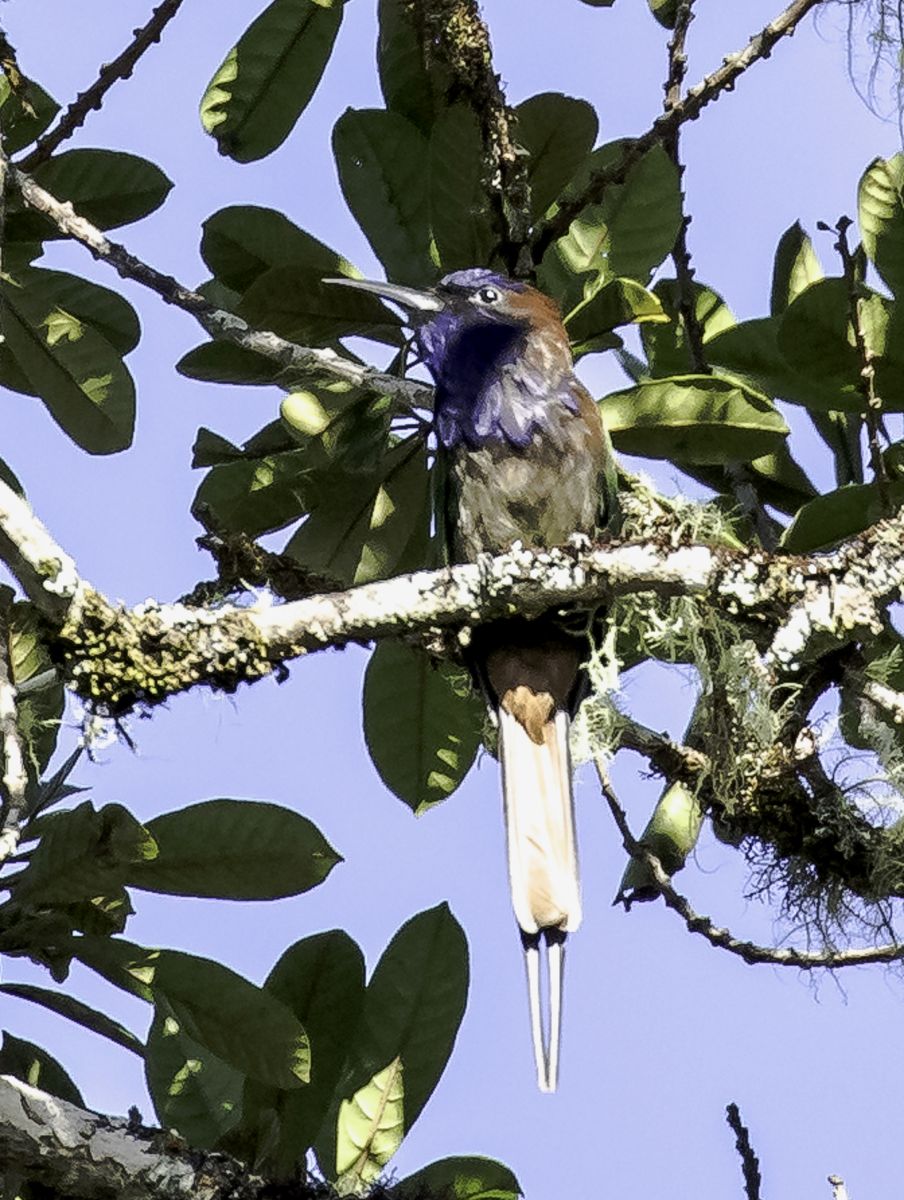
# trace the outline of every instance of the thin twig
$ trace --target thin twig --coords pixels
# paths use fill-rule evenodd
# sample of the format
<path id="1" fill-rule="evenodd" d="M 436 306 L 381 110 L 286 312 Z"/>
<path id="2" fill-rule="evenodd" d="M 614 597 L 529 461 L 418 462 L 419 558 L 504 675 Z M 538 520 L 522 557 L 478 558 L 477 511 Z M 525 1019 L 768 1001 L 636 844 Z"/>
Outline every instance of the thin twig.
<path id="1" fill-rule="evenodd" d="M 630 830 L 625 813 L 612 788 L 605 762 L 598 757 L 595 762 L 603 794 L 620 833 L 627 853 L 647 866 L 666 906 L 679 915 L 690 932 L 701 936 L 715 948 L 725 950 L 741 959 L 749 965 L 773 965 L 795 967 L 802 970 L 829 969 L 878 963 L 889 963 L 904 959 L 904 945 L 895 943 L 860 949 L 813 952 L 790 948 L 764 947 L 735 937 L 728 929 L 715 926 L 710 918 L 697 914 L 685 897 L 676 891 L 657 856 L 635 838 Z"/>
<path id="2" fill-rule="evenodd" d="M 143 27 L 133 31 L 133 40 L 115 60 L 102 66 L 95 82 L 73 101 L 59 119 L 55 126 L 41 137 L 27 156 L 19 164 L 24 171 L 31 171 L 47 160 L 58 147 L 83 125 L 90 111 L 101 109 L 105 94 L 116 81 L 129 78 L 138 60 L 150 46 L 160 40 L 163 29 L 176 13 L 184 0 L 163 0 Z"/>
<path id="3" fill-rule="evenodd" d="M 848 1194 L 844 1180 L 835 1174 L 828 1176 L 828 1182 L 833 1190 L 833 1200 L 849 1200 Z"/>
<path id="4" fill-rule="evenodd" d="M 383 373 L 344 357 L 333 350 L 300 346 L 268 331 L 255 330 L 235 314 L 217 308 L 197 293 L 129 253 L 123 245 L 109 241 L 101 231 L 77 213 L 69 202 L 62 202 L 37 184 L 30 176 L 13 167 L 10 180 L 20 191 L 27 205 L 48 217 L 62 233 L 84 246 L 95 258 L 108 264 L 123 278 L 131 279 L 154 292 L 167 302 L 191 314 L 213 338 L 231 342 L 280 364 L 283 369 L 281 380 L 289 387 L 293 380 L 329 377 L 342 380 L 369 391 L 390 397 L 406 408 L 426 408 L 432 404 L 432 388 L 425 384 Z"/>
<path id="5" fill-rule="evenodd" d="M 880 433 L 882 418 L 882 401 L 876 390 L 874 354 L 866 335 L 863 320 L 863 301 L 862 286 L 858 280 L 855 259 L 848 242 L 848 232 L 853 222 L 851 218 L 842 215 L 834 227 L 837 237 L 835 247 L 841 259 L 848 297 L 848 313 L 859 363 L 858 390 L 862 398 L 871 466 L 883 512 L 889 512 L 890 498 L 888 487 L 888 476 L 880 444 Z"/>
<path id="6" fill-rule="evenodd" d="M 17 694 L 12 671 L 12 654 L 8 605 L 0 607 L 0 749 L 3 772 L 0 785 L 3 803 L 0 830 L 0 866 L 17 850 L 20 836 L 20 823 L 24 813 L 28 780 L 22 738 L 18 727 L 17 712 Z"/>
<path id="7" fill-rule="evenodd" d="M 609 168 L 592 173 L 585 188 L 572 199 L 562 202 L 554 216 L 536 228 L 533 240 L 533 261 L 539 262 L 550 243 L 567 232 L 572 220 L 588 205 L 598 201 L 607 186 L 623 182 L 630 168 L 653 146 L 664 141 L 674 129 L 698 117 L 704 107 L 732 89 L 740 76 L 757 61 L 768 58 L 773 48 L 782 38 L 792 35 L 805 16 L 826 0 L 796 0 L 749 41 L 742 51 L 725 56 L 722 66 L 687 91 L 681 100 L 668 112 L 659 117 L 646 132 L 629 143 L 618 162 Z"/>
<path id="8" fill-rule="evenodd" d="M 733 1102 L 727 1106 L 726 1113 L 727 1122 L 736 1136 L 736 1147 L 740 1156 L 747 1200 L 761 1200 L 761 1176 L 759 1168 L 759 1161 L 750 1144 L 749 1131 L 742 1122 L 738 1105 Z"/>

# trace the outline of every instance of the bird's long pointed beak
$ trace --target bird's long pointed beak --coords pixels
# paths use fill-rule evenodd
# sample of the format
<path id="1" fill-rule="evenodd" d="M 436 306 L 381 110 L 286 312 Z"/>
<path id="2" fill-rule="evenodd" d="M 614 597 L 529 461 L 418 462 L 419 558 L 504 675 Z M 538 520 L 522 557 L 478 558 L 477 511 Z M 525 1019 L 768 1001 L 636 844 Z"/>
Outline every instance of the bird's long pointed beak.
<path id="1" fill-rule="evenodd" d="M 349 287 L 376 295 L 400 306 L 409 314 L 421 313 L 428 314 L 441 311 L 444 305 L 441 299 L 433 292 L 385 282 L 353 279 L 354 278 L 327 278 L 323 283 Z"/>

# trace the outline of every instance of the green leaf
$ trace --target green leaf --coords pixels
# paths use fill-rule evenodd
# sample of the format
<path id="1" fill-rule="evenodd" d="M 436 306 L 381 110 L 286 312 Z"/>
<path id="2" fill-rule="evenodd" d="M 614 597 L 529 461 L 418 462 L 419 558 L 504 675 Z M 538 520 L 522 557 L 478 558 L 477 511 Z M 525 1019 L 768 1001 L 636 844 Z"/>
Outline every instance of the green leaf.
<path id="1" fill-rule="evenodd" d="M 460 1156 L 438 1160 L 419 1170 L 390 1187 L 387 1192 L 387 1200 L 422 1200 L 426 1197 L 442 1197 L 446 1200 L 517 1200 L 523 1193 L 516 1177 L 508 1167 L 492 1159 L 479 1156 Z"/>
<path id="2" fill-rule="evenodd" d="M 670 876 L 680 871 L 695 848 L 703 824 L 703 810 L 698 796 L 682 782 L 677 781 L 664 789 L 639 840 L 641 845 L 656 855 L 666 873 Z M 620 881 L 617 899 L 629 907 L 632 902 L 657 898 L 659 894 L 649 867 L 644 861 L 632 857 Z"/>
<path id="3" fill-rule="evenodd" d="M 173 184 L 156 165 L 141 157 L 120 151 L 89 149 L 75 149 L 58 154 L 36 168 L 33 174 L 35 181 L 58 199 L 71 202 L 78 214 L 104 230 L 135 222 L 157 209 L 165 200 Z M 48 240 L 66 236 L 49 219 L 34 211 L 25 208 L 22 201 L 14 197 L 9 202 L 6 224 L 6 237 L 16 241 Z"/>
<path id="4" fill-rule="evenodd" d="M 123 450 L 131 444 L 135 415 L 134 383 L 119 354 L 101 333 L 75 315 L 59 307 L 54 297 L 56 285 L 51 281 L 46 292 L 43 271 L 27 272 L 27 287 L 5 280 L 0 291 L 2 320 L 6 348 L 61 428 L 83 449 L 99 455 Z"/>
<path id="5" fill-rule="evenodd" d="M 413 1124 L 436 1085 L 448 1060 L 465 1008 L 468 985 L 468 951 L 464 933 L 445 903 L 414 916 L 398 931 L 383 954 L 368 985 L 362 1014 L 329 1115 L 315 1147 L 321 1168 L 329 1179 L 341 1179 L 348 1190 L 375 1181 Z"/>
<path id="6" fill-rule="evenodd" d="M 859 187 L 859 222 L 864 250 L 896 297 L 904 297 L 904 154 L 899 153 L 886 160 L 878 158 L 871 163 L 862 177 Z"/>
<path id="7" fill-rule="evenodd" d="M 237 345 L 223 341 L 211 341 L 200 345 L 187 352 L 176 364 L 176 370 L 185 377 L 199 381 L 247 385 L 263 385 L 273 383 L 284 369 L 281 364 Z"/>
<path id="8" fill-rule="evenodd" d="M 382 641 L 371 656 L 366 672 L 363 696 L 364 734 L 371 757 L 385 785 L 418 814 L 447 798 L 459 786 L 472 765 L 481 741 L 483 711 L 463 672 L 447 664 L 434 664 L 424 650 L 393 641 Z"/>
<path id="9" fill-rule="evenodd" d="M 657 296 L 631 279 L 615 279 L 606 284 L 570 312 L 565 319 L 565 325 L 571 341 L 574 355 L 578 356 L 620 344 L 620 340 L 610 333 L 616 327 L 632 323 L 640 324 L 668 322 L 668 318 Z"/>
<path id="10" fill-rule="evenodd" d="M 388 277 L 396 281 L 414 285 L 433 282 L 438 271 L 431 255 L 431 236 L 429 222 L 429 172 L 423 168 L 429 157 L 429 143 L 417 128 L 396 111 L 347 109 L 333 129 L 333 148 L 343 194 L 352 213 L 384 267 Z"/>
<path id="11" fill-rule="evenodd" d="M 341 858 L 312 823 L 301 815 L 272 803 L 216 798 L 153 818 L 145 827 L 158 846 L 157 857 L 134 865 L 125 882 L 143 890 L 168 894 L 243 900 L 265 900 L 299 894 L 320 884 Z"/>
<path id="12" fill-rule="evenodd" d="M 269 208 L 251 205 L 234 205 L 219 210 L 204 220 L 200 254 L 215 277 L 228 287 L 241 294 L 271 267 L 296 266 L 319 270 L 322 275 L 356 276 L 354 268 L 346 260 L 310 234 L 302 230 L 280 212 Z"/>
<path id="13" fill-rule="evenodd" d="M 223 61 L 206 88 L 199 111 L 204 129 L 216 139 L 219 152 L 242 164 L 259 160 L 275 150 L 288 136 L 311 99 L 327 65 L 343 17 L 343 0 L 275 0 L 255 19 Z"/>
<path id="14" fill-rule="evenodd" d="M 329 345 L 344 337 L 361 336 L 396 345 L 402 342 L 401 321 L 375 296 L 365 292 L 323 283 L 321 269 L 295 266 L 269 268 L 255 280 L 245 292 L 237 313 L 255 327 L 272 330 L 288 339 L 302 344 L 320 346 Z"/>
<path id="15" fill-rule="evenodd" d="M 13 605 L 9 614 L 10 632 L 11 668 L 13 682 L 22 691 L 17 704 L 17 725 L 27 751 L 27 763 L 36 777 L 46 767 L 55 749 L 64 708 L 64 692 L 62 682 L 56 674 L 53 660 L 46 644 L 43 619 L 31 603 L 21 602 Z M 48 680 L 45 686 L 34 686 L 34 690 L 26 690 L 25 685 L 36 684 L 44 678 Z"/>
<path id="16" fill-rule="evenodd" d="M 350 585 L 368 582 L 396 574 L 414 537 L 422 541 L 428 520 L 428 479 L 423 438 L 413 436 L 392 447 L 369 476 L 358 476 L 346 482 L 337 477 L 323 499 L 286 545 L 285 552 L 307 568 Z"/>
<path id="17" fill-rule="evenodd" d="M 342 382 L 335 382 L 288 394 L 280 403 L 280 418 L 293 444 L 305 449 L 312 472 L 324 472 L 323 481 L 327 496 L 343 482 L 333 474 L 338 467 L 344 473 L 368 475 L 379 469 L 387 452 L 391 406 L 385 397 L 376 397 Z M 352 487 L 356 493 L 361 485 L 355 482 Z"/>
<path id="18" fill-rule="evenodd" d="M 278 1178 L 293 1178 L 321 1126 L 357 1025 L 364 998 L 364 959 L 356 943 L 342 930 L 333 930 L 300 940 L 284 952 L 265 982 L 265 988 L 290 1009 L 307 1030 L 311 1044 L 311 1083 L 305 1088 L 292 1091 L 272 1089 L 249 1081 L 245 1086 L 242 1123 L 236 1134 L 238 1148 L 251 1146 L 239 1155 L 260 1164 L 259 1169 Z"/>
<path id="19" fill-rule="evenodd" d="M 154 1019 L 150 1027 L 145 1055 L 145 1077 L 157 1118 L 165 1129 L 175 1129 L 193 1147 L 210 1150 L 235 1126 L 242 1114 L 241 1102 L 244 1075 L 189 1036 L 164 999 L 156 1005 Z"/>
<path id="20" fill-rule="evenodd" d="M 304 450 L 294 449 L 286 452 L 242 460 L 213 467 L 201 482 L 192 505 L 192 513 L 203 525 L 226 532 L 241 532 L 253 537 L 282 528 L 309 510 L 311 492 L 306 478 L 307 460 Z"/>
<path id="21" fill-rule="evenodd" d="M 826 548 L 871 526 L 889 514 L 884 511 L 879 487 L 876 483 L 848 485 L 816 498 L 801 508 L 791 525 L 785 531 L 781 540 L 782 548 L 792 553 L 805 553 Z M 904 504 L 904 480 L 887 484 L 885 490 L 892 510 Z"/>
<path id="22" fill-rule="evenodd" d="M 114 1020 L 72 996 L 29 984 L 5 983 L 0 985 L 0 993 L 26 1000 L 46 1008 L 60 1015 L 140 1056 L 144 1053 L 143 1045 L 136 1035 Z"/>
<path id="23" fill-rule="evenodd" d="M 488 261 L 496 243 L 487 193 L 483 185 L 483 155 L 480 131 L 473 111 L 465 104 L 458 104 L 442 111 L 432 129 L 429 144 L 429 203 L 430 221 L 443 273 Z"/>
<path id="24" fill-rule="evenodd" d="M 1 74 L 0 79 L 0 132 L 2 136 L 4 152 L 9 156 L 14 155 L 37 139 L 49 127 L 59 110 L 59 105 L 41 86 L 29 79 L 22 79 L 22 93 L 33 111 L 29 112 L 18 95 L 13 92 L 6 74 Z"/>
<path id="25" fill-rule="evenodd" d="M 719 377 L 687 375 L 661 380 L 652 380 L 602 398 L 600 409 L 615 447 L 623 452 L 677 462 L 706 463 L 745 462 L 776 451 L 783 443 L 788 431 L 786 424 L 770 402 L 755 392 Z"/>
<path id="26" fill-rule="evenodd" d="M 676 21 L 679 4 L 679 0 L 647 0 L 652 14 L 659 23 L 666 28 L 673 29 Z"/>
<path id="27" fill-rule="evenodd" d="M 781 316 L 790 304 L 812 284 L 818 282 L 825 276 L 811 240 L 798 221 L 794 222 L 781 237 L 776 252 L 773 270 L 770 309 L 772 317 Z"/>
<path id="28" fill-rule="evenodd" d="M 157 852 L 156 843 L 148 831 L 120 804 L 107 804 L 97 812 L 89 800 L 73 809 L 46 815 L 40 819 L 40 840 L 31 854 L 28 866 L 16 879 L 15 894 L 17 901 L 33 904 L 50 904 L 80 901 L 104 893 L 108 888 L 122 886 L 134 864 L 153 858 Z M 37 821 L 29 825 L 29 834 L 37 835 Z"/>
<path id="29" fill-rule="evenodd" d="M 73 930 L 100 935 L 113 935 L 122 933 L 126 927 L 128 920 L 134 913 L 128 894 L 122 886 L 118 887 L 109 884 L 104 892 L 86 899 L 63 906 L 59 910 L 65 914 Z"/>
<path id="30" fill-rule="evenodd" d="M 441 111 L 451 82 L 449 71 L 445 64 L 433 57 L 427 60 L 425 38 L 418 34 L 416 13 L 408 0 L 378 0 L 379 30 L 377 49 L 377 62 L 382 93 L 387 107 L 405 117 L 427 134 Z"/>
<path id="31" fill-rule="evenodd" d="M 4 484 L 12 489 L 17 495 L 24 496 L 24 490 L 18 478 L 9 466 L 4 460 L 0 459 L 0 479 Z"/>
<path id="32" fill-rule="evenodd" d="M 146 948 L 122 938 L 86 934 L 70 939 L 68 948 L 77 959 L 115 986 L 148 1002 L 153 1002 L 152 984 L 160 951 Z"/>
<path id="33" fill-rule="evenodd" d="M 15 280 L 30 291 L 37 289 L 46 300 L 90 326 L 103 336 L 120 355 L 126 355 L 136 348 L 140 338 L 140 324 L 137 314 L 131 304 L 116 292 L 80 277 L 65 272 L 36 268 L 25 268 L 16 273 Z"/>
<path id="34" fill-rule="evenodd" d="M 783 512 L 793 516 L 801 506 L 818 494 L 814 486 L 785 444 L 771 454 L 759 457 L 746 464 L 746 468 L 757 491 L 765 503 Z M 681 470 L 720 493 L 730 493 L 732 489 L 730 479 L 723 467 L 715 465 L 694 465 L 683 463 Z"/>
<path id="35" fill-rule="evenodd" d="M 652 323 L 641 326 L 641 338 L 652 375 L 658 378 L 695 372 L 694 359 L 688 343 L 681 307 L 681 289 L 676 279 L 665 279 L 657 282 L 653 291 L 670 323 Z M 692 286 L 695 316 L 702 333 L 704 344 L 735 325 L 734 315 L 720 295 L 705 285 L 694 282 Z"/>
<path id="36" fill-rule="evenodd" d="M 516 139 L 528 152 L 528 181 L 531 189 L 530 210 L 533 218 L 540 218 L 559 196 L 591 151 L 598 131 L 598 121 L 594 109 L 588 102 L 558 93 L 543 93 L 530 97 L 515 108 L 517 120 Z"/>
<path id="37" fill-rule="evenodd" d="M 26 1083 L 61 1099 L 84 1108 L 84 1101 L 77 1087 L 59 1062 L 43 1049 L 32 1043 L 15 1037 L 4 1029 L 2 1047 L 0 1051 L 0 1074 L 10 1075 Z"/>

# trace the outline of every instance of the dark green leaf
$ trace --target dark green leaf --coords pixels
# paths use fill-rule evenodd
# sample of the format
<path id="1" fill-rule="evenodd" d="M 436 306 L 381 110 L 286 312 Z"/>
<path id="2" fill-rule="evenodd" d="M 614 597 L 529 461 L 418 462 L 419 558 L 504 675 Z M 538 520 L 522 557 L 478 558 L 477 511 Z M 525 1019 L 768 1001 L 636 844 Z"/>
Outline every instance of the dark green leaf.
<path id="1" fill-rule="evenodd" d="M 161 951 L 143 947 L 122 938 L 86 934 L 70 940 L 69 949 L 76 958 L 115 986 L 148 1002 L 153 1002 L 152 986 L 156 964 Z"/>
<path id="2" fill-rule="evenodd" d="M 260 276 L 272 267 L 297 266 L 319 271 L 323 275 L 354 275 L 354 270 L 346 260 L 310 234 L 300 229 L 283 214 L 270 208 L 250 205 L 235 205 L 218 210 L 204 221 L 200 254 L 216 278 L 238 293 L 242 293 Z"/>
<path id="3" fill-rule="evenodd" d="M 806 288 L 822 279 L 824 274 L 810 238 L 799 223 L 795 222 L 781 237 L 776 252 L 773 271 L 770 311 L 773 317 L 781 316 L 787 308 Z"/>
<path id="4" fill-rule="evenodd" d="M 31 292 L 38 291 L 45 300 L 90 326 L 103 336 L 120 355 L 127 355 L 138 345 L 141 330 L 138 316 L 131 304 L 116 292 L 92 282 L 69 273 L 38 268 L 25 268 L 16 273 L 16 282 Z"/>
<path id="5" fill-rule="evenodd" d="M 45 640 L 45 629 L 39 613 L 29 602 L 14 604 L 9 615 L 10 626 L 11 669 L 13 681 L 22 691 L 17 708 L 17 724 L 27 751 L 28 765 L 36 776 L 45 768 L 55 749 L 64 707 L 64 694 L 62 682 L 56 674 L 53 661 Z M 26 685 L 39 683 L 46 679 L 46 684 L 28 691 Z"/>
<path id="6" fill-rule="evenodd" d="M 42 1006 L 62 1016 L 140 1056 L 143 1054 L 143 1046 L 140 1040 L 126 1028 L 105 1014 L 94 1009 L 72 996 L 33 985 L 12 983 L 0 984 L 0 993 L 16 997 Z"/>
<path id="7" fill-rule="evenodd" d="M 647 0 L 648 4 L 653 15 L 660 24 L 666 28 L 673 29 L 675 24 L 679 5 L 679 0 Z"/>
<path id="8" fill-rule="evenodd" d="M 602 398 L 600 408 L 615 447 L 623 452 L 680 462 L 707 463 L 745 462 L 779 450 L 788 432 L 786 424 L 770 402 L 761 396 L 728 380 L 712 376 L 689 376 L 652 380 Z"/>
<path id="9" fill-rule="evenodd" d="M 528 180 L 531 190 L 531 214 L 535 219 L 541 217 L 562 192 L 591 151 L 597 134 L 598 120 L 593 107 L 585 101 L 557 93 L 543 93 L 532 97 L 518 105 L 515 110 L 517 118 L 516 136 L 518 141 L 529 153 Z"/>
<path id="10" fill-rule="evenodd" d="M 484 712 L 462 671 L 447 664 L 435 665 L 424 651 L 398 642 L 382 641 L 372 655 L 365 676 L 363 699 L 365 739 L 372 759 L 385 785 L 418 814 L 447 798 L 461 783 L 474 761 L 481 739 Z"/>
<path id="11" fill-rule="evenodd" d="M 0 480 L 20 496 L 24 496 L 24 490 L 20 482 L 17 477 L 9 466 L 4 460 L 0 459 Z"/>
<path id="12" fill-rule="evenodd" d="M 240 1119 L 244 1075 L 188 1035 L 165 1001 L 161 999 L 156 1006 L 145 1053 L 145 1077 L 157 1118 L 165 1129 L 175 1129 L 193 1147 L 210 1150 Z"/>
<path id="13" fill-rule="evenodd" d="M 20 99 L 12 90 L 6 75 L 2 74 L 0 78 L 0 132 L 2 136 L 4 152 L 8 155 L 14 155 L 37 139 L 49 126 L 59 111 L 59 105 L 41 86 L 29 79 L 23 79 L 24 97 L 33 111 L 29 112 Z"/>
<path id="14" fill-rule="evenodd" d="M 287 137 L 311 99 L 328 62 L 342 18 L 343 0 L 275 0 L 254 20 L 224 60 L 207 87 L 201 102 L 201 121 L 206 131 L 216 139 L 220 152 L 242 163 L 255 161 L 274 151 Z"/>
<path id="15" fill-rule="evenodd" d="M 445 1200 L 515 1200 L 523 1194 L 517 1179 L 510 1169 L 493 1159 L 477 1156 L 447 1158 L 436 1161 L 401 1180 L 387 1190 L 387 1200 L 422 1200 L 426 1197 L 441 1197 Z"/>
<path id="16" fill-rule="evenodd" d="M 806 474 L 793 457 L 785 444 L 772 454 L 759 457 L 746 464 L 746 468 L 757 491 L 765 503 L 793 517 L 801 506 L 817 495 L 816 490 Z M 682 463 L 682 470 L 719 493 L 731 493 L 731 480 L 722 466 Z"/>
<path id="17" fill-rule="evenodd" d="M 336 467 L 347 473 L 372 474 L 379 469 L 387 452 L 391 407 L 386 397 L 375 397 L 340 381 L 291 393 L 280 404 L 280 417 L 294 444 L 305 449 L 308 462 L 314 472 L 326 472 L 325 480 L 326 494 L 342 485 L 357 493 L 363 481 L 343 482 L 332 477 Z"/>
<path id="18" fill-rule="evenodd" d="M 135 913 L 125 888 L 111 885 L 105 888 L 105 893 L 93 896 L 87 899 L 60 907 L 60 911 L 65 914 L 73 930 L 86 933 L 110 936 L 124 932 L 129 918 Z"/>
<path id="19" fill-rule="evenodd" d="M 344 482 L 338 480 L 287 544 L 285 552 L 309 569 L 349 584 L 363 583 L 395 574 L 414 533 L 427 521 L 428 480 L 423 439 L 412 437 L 390 449 L 372 474 L 353 477 Z"/>
<path id="20" fill-rule="evenodd" d="M 664 311 L 670 319 L 670 323 L 652 323 L 641 326 L 641 338 L 652 376 L 663 377 L 694 372 L 696 368 L 693 355 L 689 346 L 681 309 L 681 288 L 675 279 L 665 279 L 657 282 L 653 290 Z M 704 344 L 735 324 L 735 317 L 720 295 L 706 286 L 695 282 L 692 286 L 695 316 L 703 337 Z"/>
<path id="21" fill-rule="evenodd" d="M 0 1074 L 7 1074 L 43 1091 L 83 1108 L 84 1102 L 78 1089 L 62 1066 L 43 1049 L 32 1043 L 15 1037 L 3 1030 L 3 1042 L 0 1051 Z"/>
<path id="22" fill-rule="evenodd" d="M 400 319 L 380 302 L 376 296 L 365 292 L 322 283 L 322 270 L 308 267 L 286 266 L 270 268 L 257 278 L 245 292 L 237 313 L 255 327 L 272 330 L 284 337 L 302 344 L 320 346 L 329 345 L 344 337 L 362 336 L 397 345 L 402 341 Z"/>
<path id="23" fill-rule="evenodd" d="M 341 1179 L 343 1188 L 356 1191 L 379 1176 L 435 1088 L 451 1052 L 466 1003 L 469 972 L 467 942 L 460 926 L 444 903 L 413 917 L 397 932 L 381 958 L 367 988 L 362 1015 L 328 1117 L 316 1145 L 320 1167 L 329 1179 Z"/>
<path id="24" fill-rule="evenodd" d="M 119 354 L 104 336 L 85 321 L 59 307 L 54 297 L 54 285 L 45 294 L 42 277 L 50 273 L 33 271 L 26 288 L 7 280 L 2 287 L 2 319 L 6 348 L 59 425 L 79 446 L 93 454 L 108 454 L 124 449 L 131 445 L 135 414 L 134 383 Z"/>
<path id="25" fill-rule="evenodd" d="M 427 40 L 417 27 L 418 18 L 412 5 L 406 0 L 378 0 L 379 28 L 377 59 L 381 88 L 387 108 L 399 113 L 428 134 L 443 105 L 451 81 L 448 68 L 434 56 L 427 62 Z"/>
<path id="26" fill-rule="evenodd" d="M 84 747 L 78 746 L 67 758 L 54 774 L 47 780 L 36 781 L 29 789 L 27 808 L 29 819 L 35 818 L 43 812 L 71 795 L 87 790 L 67 784 L 68 779 L 84 752 Z M 23 840 L 29 840 L 28 830 L 26 826 Z"/>
<path id="27" fill-rule="evenodd" d="M 146 827 L 158 846 L 157 857 L 132 867 L 125 883 L 153 892 L 241 900 L 264 900 L 299 894 L 321 883 L 341 858 L 312 823 L 299 814 L 271 803 L 216 798 L 153 818 Z"/>
<path id="28" fill-rule="evenodd" d="M 883 508 L 879 486 L 874 483 L 849 485 L 815 498 L 801 509 L 781 539 L 782 547 L 792 553 L 805 553 L 826 548 L 869 527 L 888 514 Z M 892 509 L 900 507 L 904 501 L 904 482 L 899 481 L 887 484 L 885 490 Z"/>
<path id="29" fill-rule="evenodd" d="M 247 385 L 263 385 L 273 383 L 284 369 L 280 363 L 237 345 L 223 341 L 211 341 L 200 345 L 187 352 L 176 365 L 176 370 L 185 377 L 199 381 Z"/>
<path id="30" fill-rule="evenodd" d="M 333 930 L 303 939 L 284 952 L 267 979 L 264 987 L 291 1010 L 308 1032 L 311 1044 L 311 1081 L 307 1088 L 290 1091 L 272 1089 L 250 1081 L 245 1087 L 242 1124 L 235 1134 L 239 1145 L 250 1145 L 251 1152 L 241 1156 L 250 1157 L 269 1175 L 289 1179 L 303 1160 L 321 1125 L 354 1034 L 364 998 L 364 961 L 360 949 L 344 931 Z"/>
<path id="31" fill-rule="evenodd" d="M 40 840 L 31 854 L 28 866 L 17 878 L 15 893 L 17 901 L 33 904 L 52 904 L 82 901 L 123 885 L 131 865 L 156 856 L 156 843 L 146 829 L 120 804 L 108 804 L 97 812 L 89 800 L 73 809 L 46 815 L 40 819 Z M 37 833 L 38 821 L 29 825 L 30 835 Z"/>
<path id="32" fill-rule="evenodd" d="M 191 465 L 194 469 L 211 467 L 242 460 L 245 456 L 243 450 L 224 437 L 205 427 L 200 427 L 192 448 L 192 460 Z"/>
<path id="33" fill-rule="evenodd" d="M 163 203 L 173 184 L 157 166 L 145 159 L 125 152 L 93 149 L 75 149 L 58 154 L 36 168 L 33 176 L 37 183 L 57 198 L 72 203 L 77 213 L 102 229 L 110 229 L 139 220 L 155 210 Z M 35 211 L 25 209 L 21 201 L 11 199 L 6 224 L 6 236 L 15 241 L 47 240 L 66 236 L 48 219 Z"/>
<path id="34" fill-rule="evenodd" d="M 431 236 L 429 222 L 429 172 L 423 168 L 429 156 L 429 143 L 416 127 L 398 113 L 384 110 L 348 110 L 339 119 L 333 130 L 333 147 L 343 193 L 351 211 L 383 265 L 389 278 L 399 282 L 415 285 L 432 282 L 438 273 L 431 254 Z"/>
<path id="35" fill-rule="evenodd" d="M 472 110 L 463 103 L 443 110 L 434 124 L 429 141 L 429 203 L 431 224 L 443 272 L 448 272 L 488 261 L 495 241 L 487 194 L 483 184 L 482 140 L 476 118 Z"/>
<path id="36" fill-rule="evenodd" d="M 204 525 L 219 531 L 245 533 L 252 537 L 284 527 L 309 510 L 310 488 L 306 479 L 307 459 L 304 450 L 293 450 L 256 459 L 246 459 L 213 467 L 201 482 L 192 505 L 192 514 Z"/>
<path id="37" fill-rule="evenodd" d="M 884 280 L 898 298 L 904 297 L 904 154 L 898 153 L 888 160 L 876 159 L 869 165 L 860 182 L 859 193 L 859 221 L 864 250 Z"/>

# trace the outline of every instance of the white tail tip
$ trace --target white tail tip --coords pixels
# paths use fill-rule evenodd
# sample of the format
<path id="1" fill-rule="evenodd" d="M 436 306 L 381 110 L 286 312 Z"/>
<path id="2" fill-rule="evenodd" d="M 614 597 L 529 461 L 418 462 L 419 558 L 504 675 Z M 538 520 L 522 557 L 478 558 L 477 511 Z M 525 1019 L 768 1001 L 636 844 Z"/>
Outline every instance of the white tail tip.
<path id="1" fill-rule="evenodd" d="M 564 948 L 565 934 L 558 930 L 543 930 L 542 934 L 528 935 L 522 933 L 528 986 L 531 1035 L 539 1091 L 546 1093 L 555 1092 L 557 1088 L 560 1050 Z M 544 1030 L 544 1008 L 541 997 L 540 939 L 542 935 L 546 949 L 548 996 L 548 1037 Z"/>

